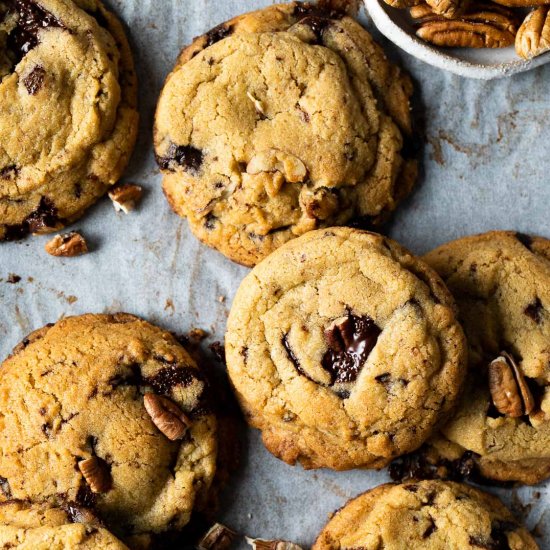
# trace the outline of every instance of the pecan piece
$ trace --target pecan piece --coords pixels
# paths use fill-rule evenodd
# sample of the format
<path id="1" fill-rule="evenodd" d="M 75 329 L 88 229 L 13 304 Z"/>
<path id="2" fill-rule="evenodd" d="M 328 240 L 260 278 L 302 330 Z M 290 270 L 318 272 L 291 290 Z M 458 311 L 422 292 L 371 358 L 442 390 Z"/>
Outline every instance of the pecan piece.
<path id="1" fill-rule="evenodd" d="M 447 18 L 454 18 L 461 14 L 465 11 L 469 4 L 469 0 L 426 0 L 427 3 L 432 9 L 436 14 L 441 15 Z"/>
<path id="2" fill-rule="evenodd" d="M 410 14 L 419 24 L 416 32 L 417 36 L 432 44 L 443 47 L 498 48 L 507 47 L 514 43 L 518 25 L 517 16 L 512 11 L 502 7 L 488 3 L 480 3 L 456 19 L 448 19 L 433 12 L 428 5 L 420 5 L 411 9 Z"/>
<path id="3" fill-rule="evenodd" d="M 543 5 L 548 5 L 550 0 L 492 0 L 497 4 L 508 7 L 513 8 L 528 8 L 535 7 Z"/>
<path id="4" fill-rule="evenodd" d="M 176 404 L 168 398 L 151 393 L 147 393 L 144 397 L 144 405 L 147 412 L 158 429 L 169 439 L 173 441 L 182 439 L 190 425 L 190 420 Z"/>
<path id="5" fill-rule="evenodd" d="M 540 55 L 550 50 L 550 6 L 542 6 L 528 14 L 519 30 L 516 37 L 515 47 L 518 55 L 526 59 L 530 59 Z"/>
<path id="6" fill-rule="evenodd" d="M 280 540 L 276 540 L 254 539 L 246 536 L 247 543 L 251 546 L 253 550 L 302 550 L 300 546 L 294 543 L 286 541 Z"/>
<path id="7" fill-rule="evenodd" d="M 88 459 L 78 462 L 78 467 L 90 489 L 94 493 L 106 493 L 112 488 L 112 480 L 108 465 L 105 461 L 98 457 L 95 456 Z"/>
<path id="8" fill-rule="evenodd" d="M 123 211 L 126 215 L 135 208 L 137 202 L 141 199 L 143 191 L 141 186 L 133 184 L 120 184 L 110 190 L 108 194 L 113 203 L 116 212 Z"/>
<path id="9" fill-rule="evenodd" d="M 200 540 L 197 545 L 198 550 L 226 550 L 231 546 L 237 536 L 237 533 L 225 526 L 219 523 L 217 523 L 212 526 Z"/>
<path id="10" fill-rule="evenodd" d="M 495 406 L 499 412 L 510 417 L 515 418 L 529 414 L 534 410 L 535 406 L 534 399 L 530 390 L 521 371 L 510 354 L 503 351 L 501 355 L 490 363 L 488 371 L 489 379 L 489 387 L 492 399 Z"/>
<path id="11" fill-rule="evenodd" d="M 72 232 L 60 235 L 57 235 L 45 244 L 45 249 L 48 254 L 59 257 L 73 257 L 88 253 L 88 248 L 85 239 L 78 232 Z"/>

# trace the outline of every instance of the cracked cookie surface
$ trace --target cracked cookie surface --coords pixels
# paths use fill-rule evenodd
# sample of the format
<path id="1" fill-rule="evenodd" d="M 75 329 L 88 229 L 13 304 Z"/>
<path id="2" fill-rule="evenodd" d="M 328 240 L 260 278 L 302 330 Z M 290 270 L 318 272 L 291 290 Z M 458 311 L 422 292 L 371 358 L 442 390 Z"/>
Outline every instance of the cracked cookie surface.
<path id="1" fill-rule="evenodd" d="M 450 242 L 427 254 L 424 258 L 441 276 L 455 297 L 460 312 L 459 316 L 469 341 L 469 372 L 466 391 L 455 416 L 442 430 L 442 437 L 432 441 L 431 456 L 434 451 L 447 459 L 456 460 L 468 451 L 472 453 L 482 476 L 502 481 L 519 481 L 532 484 L 550 477 L 550 240 L 511 232 L 491 232 Z M 494 361 L 504 355 L 509 365 L 508 369 L 499 361 L 505 370 L 502 379 L 494 380 Z M 502 395 L 507 396 L 514 407 L 501 407 Z"/>
<path id="2" fill-rule="evenodd" d="M 313 550 L 348 550 L 360 548 L 366 550 L 405 550 L 411 548 L 426 550 L 498 549 L 521 550 L 535 550 L 539 547 L 527 530 L 519 524 L 498 498 L 467 485 L 457 483 L 437 481 L 421 481 L 398 485 L 392 484 L 381 485 L 351 500 L 334 514 L 313 545 Z"/>
<path id="3" fill-rule="evenodd" d="M 0 0 L 0 240 L 19 239 L 29 233 L 42 233 L 54 231 L 75 220 L 119 179 L 132 151 L 137 131 L 137 86 L 131 53 L 121 23 L 97 0 Z"/>
<path id="4" fill-rule="evenodd" d="M 0 548 L 11 548 L 19 550 L 50 550 L 54 548 L 58 550 L 128 550 L 127 546 L 119 540 L 86 511 L 56 508 L 52 508 L 42 505 L 33 505 L 22 502 L 8 502 L 0 504 Z"/>
<path id="5" fill-rule="evenodd" d="M 207 384 L 195 362 L 172 335 L 131 315 L 87 315 L 69 318 L 34 333 L 20 344 L 0 368 L 0 502 L 14 499 L 58 506 L 76 505 L 91 508 L 117 536 L 146 534 L 181 528 L 188 522 L 193 508 L 203 506 L 215 471 L 216 453 L 216 420 L 208 404 Z M 183 417 L 186 429 L 174 432 Z M 157 404 L 157 409 L 147 406 L 150 400 Z"/>
<path id="6" fill-rule="evenodd" d="M 377 234 L 346 228 L 332 228 L 314 231 L 287 243 L 254 268 L 241 284 L 231 309 L 226 336 L 226 354 L 228 370 L 238 398 L 250 424 L 262 430 L 264 443 L 271 452 L 288 463 L 300 461 L 305 468 L 326 467 L 344 469 L 363 466 L 381 468 L 393 458 L 416 448 L 430 436 L 455 403 L 465 371 L 466 347 L 463 333 L 455 318 L 451 296 L 435 272 L 396 243 Z"/>
<path id="7" fill-rule="evenodd" d="M 416 178 L 416 161 L 404 158 L 404 139 L 411 139 L 411 117 L 409 107 L 412 86 L 409 78 L 390 62 L 369 34 L 352 18 L 339 13 L 322 11 L 312 5 L 293 2 L 246 14 L 220 25 L 183 50 L 160 95 L 155 122 L 155 146 L 158 163 L 164 174 L 163 189 L 173 209 L 188 220 L 192 231 L 203 241 L 239 263 L 253 265 L 288 240 L 316 228 L 345 224 L 357 218 L 373 224 L 383 221 L 410 190 Z"/>

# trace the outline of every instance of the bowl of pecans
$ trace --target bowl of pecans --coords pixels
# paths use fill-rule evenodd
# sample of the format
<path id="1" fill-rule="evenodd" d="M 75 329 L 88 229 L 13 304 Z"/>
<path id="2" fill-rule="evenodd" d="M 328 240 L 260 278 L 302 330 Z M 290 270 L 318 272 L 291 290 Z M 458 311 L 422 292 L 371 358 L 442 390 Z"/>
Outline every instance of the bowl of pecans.
<path id="1" fill-rule="evenodd" d="M 466 77 L 489 80 L 508 76 L 534 68 L 550 61 L 550 0 L 502 0 L 490 1 L 468 0 L 365 0 L 366 10 L 382 34 L 408 53 L 432 65 Z"/>

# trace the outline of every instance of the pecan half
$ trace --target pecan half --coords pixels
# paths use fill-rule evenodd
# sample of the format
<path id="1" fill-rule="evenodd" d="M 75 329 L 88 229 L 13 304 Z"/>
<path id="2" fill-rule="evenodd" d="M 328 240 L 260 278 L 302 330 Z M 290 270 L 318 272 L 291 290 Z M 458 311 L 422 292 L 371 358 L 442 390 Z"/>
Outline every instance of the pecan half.
<path id="1" fill-rule="evenodd" d="M 109 468 L 106 462 L 100 458 L 95 456 L 88 459 L 78 462 L 78 467 L 90 489 L 94 493 L 106 493 L 112 488 L 112 480 Z"/>
<path id="2" fill-rule="evenodd" d="M 461 14 L 465 11 L 469 4 L 469 0 L 426 0 L 427 3 L 432 9 L 436 14 L 441 15 L 447 18 L 454 18 Z"/>
<path id="3" fill-rule="evenodd" d="M 78 232 L 71 232 L 66 234 L 57 235 L 45 244 L 45 249 L 48 254 L 59 257 L 73 257 L 88 253 L 88 248 L 85 239 Z"/>
<path id="4" fill-rule="evenodd" d="M 197 545 L 198 550 L 225 550 L 230 547 L 237 536 L 237 533 L 225 526 L 219 523 L 217 523 L 212 526 L 200 540 Z"/>
<path id="5" fill-rule="evenodd" d="M 302 550 L 301 547 L 294 543 L 286 541 L 280 540 L 276 540 L 254 539 L 249 537 L 245 537 L 247 542 L 254 550 Z"/>
<path id="6" fill-rule="evenodd" d="M 533 396 L 525 380 L 523 374 L 510 354 L 502 352 L 500 356 L 491 362 L 488 369 L 489 383 L 489 387 L 492 399 L 495 406 L 499 412 L 510 417 L 515 418 L 529 414 L 535 409 L 535 404 Z"/>
<path id="7" fill-rule="evenodd" d="M 437 14 L 428 6 L 424 4 L 412 8 L 409 13 L 419 24 L 416 32 L 417 36 L 428 42 L 438 46 L 447 47 L 494 48 L 507 47 L 514 43 L 518 25 L 517 17 L 515 13 L 503 7 L 488 3 L 481 2 L 476 4 L 469 10 L 456 19 L 449 19 Z"/>
<path id="8" fill-rule="evenodd" d="M 144 405 L 147 412 L 156 426 L 166 437 L 172 441 L 182 439 L 191 423 L 188 418 L 175 403 L 168 398 L 151 393 L 144 394 Z"/>
<path id="9" fill-rule="evenodd" d="M 127 214 L 135 208 L 137 202 L 141 199 L 143 192 L 142 187 L 134 184 L 120 184 L 110 190 L 108 194 L 113 203 L 114 208 L 117 212 L 121 211 Z"/>
<path id="10" fill-rule="evenodd" d="M 530 59 L 540 55 L 550 50 L 550 6 L 542 6 L 528 14 L 519 30 L 516 37 L 515 47 L 518 55 L 526 59 Z"/>
<path id="11" fill-rule="evenodd" d="M 549 4 L 549 0 L 491 0 L 495 3 L 504 6 L 514 8 L 528 8 L 540 6 Z"/>

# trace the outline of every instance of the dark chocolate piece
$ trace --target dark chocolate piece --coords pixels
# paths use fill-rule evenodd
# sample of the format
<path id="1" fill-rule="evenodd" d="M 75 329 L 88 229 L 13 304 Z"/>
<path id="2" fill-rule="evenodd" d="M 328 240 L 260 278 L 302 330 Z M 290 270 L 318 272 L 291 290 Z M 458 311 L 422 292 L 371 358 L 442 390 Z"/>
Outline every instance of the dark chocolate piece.
<path id="1" fill-rule="evenodd" d="M 156 159 L 157 163 L 162 170 L 175 171 L 176 165 L 181 166 L 184 170 L 195 174 L 199 172 L 203 162 L 203 153 L 198 149 L 190 145 L 178 145 L 171 143 L 168 149 L 166 156 L 160 156 L 156 155 Z"/>
<path id="2" fill-rule="evenodd" d="M 43 67 L 36 65 L 33 69 L 23 80 L 24 85 L 30 95 L 34 95 L 41 89 L 46 73 Z"/>

